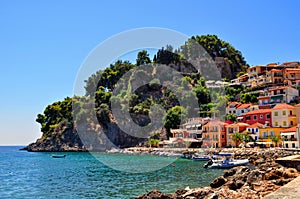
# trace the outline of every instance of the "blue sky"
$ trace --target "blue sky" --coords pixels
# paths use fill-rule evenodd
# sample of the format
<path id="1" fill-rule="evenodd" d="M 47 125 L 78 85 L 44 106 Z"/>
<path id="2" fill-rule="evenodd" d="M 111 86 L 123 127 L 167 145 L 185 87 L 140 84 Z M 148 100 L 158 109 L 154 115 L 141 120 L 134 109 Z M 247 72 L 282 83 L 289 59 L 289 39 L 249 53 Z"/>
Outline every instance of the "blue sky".
<path id="1" fill-rule="evenodd" d="M 130 29 L 146 27 L 157 27 L 173 29 L 189 36 L 207 34 L 216 34 L 223 40 L 227 41 L 242 52 L 247 62 L 251 65 L 300 60 L 299 50 L 300 42 L 299 36 L 300 30 L 300 13 L 298 9 L 300 5 L 299 1 L 240 1 L 236 0 L 222 1 L 114 1 L 81 1 L 77 0 L 49 1 L 25 0 L 27 1 L 3 0 L 0 4 L 0 71 L 0 145 L 24 145 L 34 141 L 41 136 L 39 126 L 35 121 L 36 115 L 43 112 L 46 105 L 73 94 L 73 87 L 79 67 L 92 49 L 111 36 Z"/>

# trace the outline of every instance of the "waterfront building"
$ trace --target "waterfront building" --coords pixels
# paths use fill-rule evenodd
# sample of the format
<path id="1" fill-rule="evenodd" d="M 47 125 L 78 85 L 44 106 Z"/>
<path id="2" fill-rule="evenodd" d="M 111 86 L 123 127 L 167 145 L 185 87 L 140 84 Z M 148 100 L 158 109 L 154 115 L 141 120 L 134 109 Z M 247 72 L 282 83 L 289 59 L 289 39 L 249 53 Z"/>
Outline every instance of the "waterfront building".
<path id="1" fill-rule="evenodd" d="M 235 144 L 233 138 L 232 139 L 233 134 L 240 132 L 238 133 L 240 133 L 246 130 L 247 127 L 250 126 L 249 124 L 241 122 L 237 122 L 239 123 L 234 123 L 226 126 L 225 129 L 226 127 L 227 145 L 228 146 L 234 146 Z"/>
<path id="2" fill-rule="evenodd" d="M 259 128 L 265 127 L 264 126 L 264 125 L 260 123 L 257 122 L 247 127 L 245 131 L 242 133 L 247 133 L 254 139 L 252 140 L 259 141 L 259 137 L 260 133 L 259 132 Z"/>
<path id="3" fill-rule="evenodd" d="M 290 128 L 282 130 L 281 129 L 280 135 L 281 133 L 282 144 L 283 148 L 299 148 L 299 137 L 300 139 L 299 132 L 300 134 L 299 128 L 299 124 L 298 126 L 294 126 Z"/>
<path id="4" fill-rule="evenodd" d="M 261 109 L 257 110 L 251 111 L 243 115 L 243 122 L 248 124 L 251 125 L 256 123 L 260 123 L 266 126 L 270 126 L 272 123 L 272 110 L 270 109 Z"/>
<path id="5" fill-rule="evenodd" d="M 203 126 L 202 139 L 203 140 L 202 147 L 208 148 L 207 147 L 213 148 L 217 148 L 222 147 L 220 148 L 226 147 L 226 130 L 225 128 L 228 124 L 221 121 L 215 120 L 209 122 Z"/>
<path id="6" fill-rule="evenodd" d="M 272 127 L 261 127 L 263 128 L 259 128 L 259 133 L 258 144 L 262 144 L 266 146 L 266 147 L 270 147 L 274 145 L 274 143 L 272 141 L 272 137 L 275 136 L 279 137 L 281 136 L 280 132 L 285 129 L 284 128 Z M 279 142 L 278 144 L 280 147 L 281 143 L 281 142 Z"/>
<path id="7" fill-rule="evenodd" d="M 284 104 L 277 104 L 272 110 L 272 127 L 282 127 L 286 128 L 295 126 L 297 124 L 296 113 L 296 107 L 292 106 L 288 104 L 282 103 Z"/>

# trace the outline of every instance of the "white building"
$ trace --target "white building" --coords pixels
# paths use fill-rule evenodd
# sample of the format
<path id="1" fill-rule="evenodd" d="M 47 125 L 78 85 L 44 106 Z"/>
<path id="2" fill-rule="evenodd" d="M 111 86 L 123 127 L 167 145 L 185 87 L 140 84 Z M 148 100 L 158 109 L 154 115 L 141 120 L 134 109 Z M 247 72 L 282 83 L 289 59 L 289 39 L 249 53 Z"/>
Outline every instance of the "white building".
<path id="1" fill-rule="evenodd" d="M 283 130 L 280 132 L 282 141 L 283 148 L 299 148 L 299 137 L 300 132 L 299 128 L 300 124 L 297 126 L 296 126 Z"/>

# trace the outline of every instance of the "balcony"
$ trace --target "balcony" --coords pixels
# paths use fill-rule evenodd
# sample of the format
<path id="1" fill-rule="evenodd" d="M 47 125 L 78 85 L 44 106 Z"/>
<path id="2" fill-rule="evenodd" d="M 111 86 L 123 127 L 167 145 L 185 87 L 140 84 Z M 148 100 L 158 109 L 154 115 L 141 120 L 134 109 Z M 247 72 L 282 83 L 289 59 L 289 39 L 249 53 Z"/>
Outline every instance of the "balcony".
<path id="1" fill-rule="evenodd" d="M 298 140 L 295 138 L 284 138 L 281 140 L 285 142 L 289 141 L 293 141 L 294 142 Z"/>

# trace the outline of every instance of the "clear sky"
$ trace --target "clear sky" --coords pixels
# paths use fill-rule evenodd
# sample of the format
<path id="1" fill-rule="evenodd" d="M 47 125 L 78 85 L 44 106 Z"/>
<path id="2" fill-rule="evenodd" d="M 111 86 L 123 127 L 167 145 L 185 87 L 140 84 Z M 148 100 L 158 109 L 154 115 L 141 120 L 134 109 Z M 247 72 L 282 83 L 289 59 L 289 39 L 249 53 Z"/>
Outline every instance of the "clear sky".
<path id="1" fill-rule="evenodd" d="M 219 1 L 174 1 L 163 1 L 159 0 L 151 1 L 123 1 L 109 0 L 105 1 L 91 0 L 86 1 L 72 0 L 55 1 L 21 0 L 1 0 L 0 5 L 0 88 L 1 95 L 0 102 L 0 145 L 25 145 L 34 141 L 41 136 L 39 125 L 35 121 L 36 115 L 43 112 L 46 105 L 73 94 L 73 87 L 77 72 L 85 58 L 94 47 L 111 36 L 130 29 L 146 27 L 159 27 L 172 29 L 187 35 L 217 34 L 222 40 L 227 41 L 242 52 L 247 62 L 251 65 L 300 60 L 299 50 L 300 46 L 300 23 L 299 1 L 286 0 L 246 1 L 235 0 Z"/>

